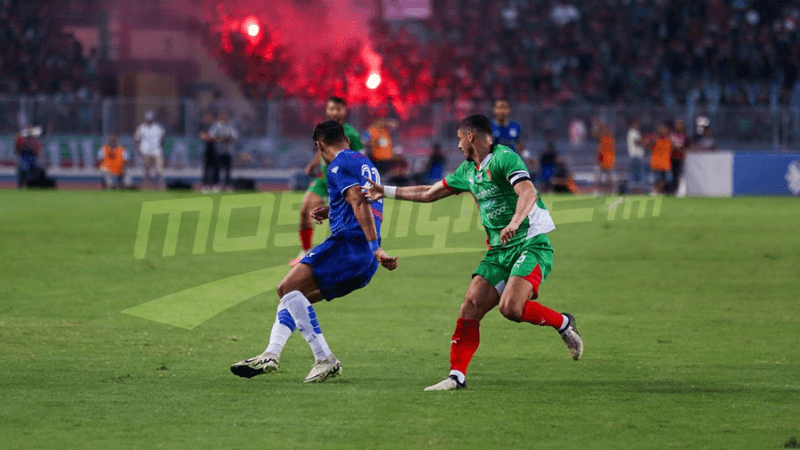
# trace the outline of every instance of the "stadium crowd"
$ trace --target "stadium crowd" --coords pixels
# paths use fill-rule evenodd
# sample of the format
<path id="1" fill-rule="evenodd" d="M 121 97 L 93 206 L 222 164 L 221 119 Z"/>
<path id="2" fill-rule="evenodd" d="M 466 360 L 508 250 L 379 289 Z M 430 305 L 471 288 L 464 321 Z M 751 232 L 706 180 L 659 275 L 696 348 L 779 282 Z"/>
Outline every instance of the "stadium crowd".
<path id="1" fill-rule="evenodd" d="M 666 1 L 654 0 L 582 0 L 578 2 L 505 0 L 433 0 L 433 13 L 428 20 L 403 23 L 374 20 L 371 25 L 371 41 L 383 61 L 384 93 L 408 105 L 434 100 L 445 102 L 482 101 L 503 96 L 515 101 L 533 101 L 543 106 L 572 104 L 581 102 L 667 105 L 703 101 L 710 105 L 774 105 L 791 103 L 800 63 L 800 3 L 796 0 L 782 2 L 743 0 Z M 355 45 L 336 56 L 328 54 L 314 64 L 298 68 L 290 48 L 274 45 L 267 29 L 266 52 L 246 53 L 246 37 L 239 35 L 240 47 L 225 45 L 218 32 L 215 38 L 232 74 L 241 81 L 250 95 L 257 98 L 296 97 L 323 98 L 333 92 L 353 91 L 347 86 L 367 80 L 367 66 Z M 274 81 L 265 87 L 264 79 Z"/>
<path id="2" fill-rule="evenodd" d="M 25 95 L 35 100 L 40 115 L 49 117 L 51 122 L 43 124 L 48 130 L 75 130 L 90 131 L 97 122 L 91 114 L 94 109 L 81 106 L 101 101 L 98 86 L 99 58 L 95 49 L 85 53 L 80 43 L 73 35 L 64 32 L 58 23 L 50 18 L 53 5 L 48 2 L 13 0 L 0 0 L 0 95 Z M 13 118 L 3 118 L 8 122 L 14 122 Z"/>
<path id="3" fill-rule="evenodd" d="M 800 103 L 800 89 L 794 89 L 800 68 L 800 1 L 708 0 L 582 0 L 575 2 L 548 0 L 537 2 L 518 0 L 432 0 L 433 15 L 425 20 L 402 22 L 374 19 L 370 24 L 370 41 L 383 63 L 378 97 L 391 97 L 403 104 L 477 102 L 505 96 L 516 102 L 531 101 L 543 106 L 580 103 L 673 105 L 699 101 L 712 105 L 771 105 Z M 346 94 L 354 104 L 375 94 L 363 87 L 370 71 L 359 43 L 353 43 L 337 52 L 326 53 L 303 63 L 274 27 L 264 23 L 263 36 L 253 41 L 241 28 L 226 30 L 221 25 L 232 18 L 211 14 L 208 42 L 229 72 L 251 98 L 299 97 L 322 100 L 332 93 Z M 63 106 L 97 97 L 98 55 L 94 49 L 87 52 L 73 36 L 63 31 L 48 15 L 51 3 L 0 0 L 0 94 L 55 95 L 62 106 L 61 120 L 69 120 L 71 108 Z"/>
<path id="4" fill-rule="evenodd" d="M 220 24 L 232 18 L 211 14 L 208 42 L 229 72 L 251 98 L 306 98 L 322 100 L 332 93 L 344 95 L 355 104 L 374 95 L 408 105 L 437 101 L 446 103 L 477 102 L 505 96 L 515 102 L 533 101 L 542 106 L 566 105 L 575 103 L 677 105 L 700 101 L 710 105 L 771 106 L 800 103 L 800 88 L 796 88 L 800 66 L 800 1 L 708 0 L 572 0 L 528 0 L 431 0 L 432 13 L 429 19 L 405 22 L 387 21 L 376 17 L 370 24 L 370 42 L 382 60 L 382 83 L 376 93 L 363 87 L 371 70 L 358 43 L 301 63 L 294 51 L 269 23 L 264 24 L 262 38 L 254 41 L 240 29 L 226 30 Z M 73 36 L 63 31 L 48 15 L 53 3 L 40 1 L 0 0 L 0 94 L 56 95 L 57 121 L 78 120 L 70 105 L 98 98 L 99 57 L 94 49 L 87 52 Z"/>
<path id="5" fill-rule="evenodd" d="M 39 94 L 72 95 L 88 97 L 91 93 L 98 76 L 98 62 L 94 50 L 86 56 L 80 43 L 73 35 L 64 32 L 49 16 L 48 11 L 53 6 L 46 2 L 29 2 L 18 0 L 0 0 L 0 92 L 10 94 Z"/>

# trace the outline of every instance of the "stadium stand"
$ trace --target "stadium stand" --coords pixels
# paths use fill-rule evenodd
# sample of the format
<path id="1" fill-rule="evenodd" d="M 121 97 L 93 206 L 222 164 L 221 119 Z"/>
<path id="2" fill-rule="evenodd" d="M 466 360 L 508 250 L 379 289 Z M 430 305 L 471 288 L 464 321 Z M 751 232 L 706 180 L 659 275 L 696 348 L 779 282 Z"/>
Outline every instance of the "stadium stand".
<path id="1" fill-rule="evenodd" d="M 434 0 L 432 18 L 412 23 L 373 21 L 370 34 L 376 50 L 384 59 L 384 78 L 397 89 L 396 95 L 406 104 L 417 104 L 431 100 L 448 102 L 481 101 L 503 96 L 519 102 L 533 101 L 544 106 L 569 105 L 580 103 L 671 105 L 702 101 L 712 105 L 743 106 L 789 104 L 800 67 L 800 41 L 797 37 L 800 14 L 799 2 L 752 2 L 747 0 L 661 1 L 584 0 L 577 2 L 544 1 Z M 357 48 L 350 48 L 336 59 L 328 54 L 322 64 L 343 69 L 333 71 L 310 67 L 308 76 L 297 76 L 290 50 L 278 46 L 269 50 L 267 58 L 248 55 L 245 35 L 233 31 L 228 38 L 217 34 L 213 38 L 231 72 L 254 99 L 293 96 L 322 99 L 332 91 L 343 89 L 349 79 L 367 76 Z M 263 87 L 262 79 L 278 80 L 269 87 Z M 269 37 L 262 45 L 271 46 Z"/>
<path id="2" fill-rule="evenodd" d="M 51 18 L 52 5 L 47 2 L 12 0 L 2 0 L 0 4 L 0 96 L 28 96 L 39 115 L 49 116 L 49 121 L 43 124 L 48 132 L 96 132 L 97 118 L 92 116 L 93 108 L 86 107 L 93 103 L 99 103 L 100 97 L 97 84 L 99 60 L 95 49 L 87 52 L 71 34 L 64 33 L 58 23 Z M 2 123 L 13 123 L 16 119 L 0 112 Z"/>
<path id="3" fill-rule="evenodd" d="M 680 117 L 691 127 L 700 115 L 710 120 L 719 149 L 756 151 L 793 149 L 800 145 L 800 0 L 761 3 L 750 0 L 616 0 L 544 1 L 431 0 L 432 14 L 428 19 L 401 21 L 373 17 L 368 23 L 366 40 L 349 41 L 334 51 L 301 55 L 277 24 L 262 16 L 257 39 L 242 26 L 250 8 L 231 7 L 239 16 L 220 14 L 219 2 L 204 2 L 209 9 L 199 15 L 171 15 L 169 0 L 119 1 L 120 10 L 100 21 L 107 5 L 99 0 L 75 0 L 56 13 L 50 0 L 0 0 L 0 166 L 14 167 L 13 138 L 25 121 L 42 126 L 45 151 L 41 162 L 50 168 L 91 172 L 94 150 L 103 134 L 119 132 L 121 141 L 130 147 L 133 128 L 144 110 L 155 110 L 168 132 L 165 148 L 168 169 L 176 167 L 173 148 L 184 149 L 192 168 L 200 165 L 199 123 L 203 114 L 230 111 L 242 133 L 236 168 L 277 171 L 268 181 L 286 183 L 285 170 L 300 167 L 308 157 L 308 131 L 322 117 L 324 100 L 331 94 L 345 96 L 350 104 L 348 118 L 362 133 L 377 117 L 397 118 L 396 141 L 414 171 L 421 170 L 432 144 L 451 141 L 459 118 L 472 113 L 490 113 L 492 98 L 510 98 L 513 119 L 522 124 L 526 146 L 536 158 L 543 153 L 547 134 L 552 134 L 554 148 L 579 178 L 588 180 L 595 167 L 597 143 L 590 133 L 575 141 L 571 130 L 605 124 L 614 131 L 621 172 L 626 170 L 625 133 L 632 118 L 638 118 L 645 134 Z M 137 75 L 140 67 L 173 67 L 174 87 L 164 95 L 125 89 L 136 80 L 117 66 Z M 69 33 L 79 26 L 109 37 L 98 51 Z M 204 57 L 196 59 L 187 49 L 178 61 L 175 42 L 196 37 Z M 147 52 L 131 57 L 130 36 L 152 36 Z M 381 84 L 372 91 L 365 82 L 375 68 L 371 58 L 380 59 Z M 189 75 L 208 71 L 210 65 L 221 75 L 200 80 Z M 296 1 L 304 7 L 322 0 Z M 232 102 L 232 90 L 242 101 Z M 148 82 L 159 85 L 157 75 Z"/>

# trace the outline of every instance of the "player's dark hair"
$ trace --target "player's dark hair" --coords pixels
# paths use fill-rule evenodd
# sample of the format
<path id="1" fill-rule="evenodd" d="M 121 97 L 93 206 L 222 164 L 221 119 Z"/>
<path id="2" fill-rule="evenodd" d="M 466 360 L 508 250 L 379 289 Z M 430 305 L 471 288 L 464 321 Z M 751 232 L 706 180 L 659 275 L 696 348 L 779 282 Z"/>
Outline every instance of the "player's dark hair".
<path id="1" fill-rule="evenodd" d="M 503 102 L 509 105 L 510 107 L 510 101 L 506 98 L 502 97 L 494 99 L 494 103 L 496 106 L 497 102 Z"/>
<path id="2" fill-rule="evenodd" d="M 317 125 L 314 131 L 313 140 L 321 142 L 326 145 L 334 145 L 341 142 L 345 142 L 346 138 L 343 126 L 334 120 L 328 120 Z"/>
<path id="3" fill-rule="evenodd" d="M 481 132 L 489 135 L 493 135 L 492 123 L 489 118 L 483 115 L 477 114 L 475 115 L 471 115 L 461 120 L 459 126 L 459 130 L 467 130 L 475 132 Z"/>
<path id="4" fill-rule="evenodd" d="M 340 105 L 344 107 L 346 107 L 346 102 L 343 98 L 336 96 L 330 96 L 327 100 L 327 102 L 332 102 Z"/>

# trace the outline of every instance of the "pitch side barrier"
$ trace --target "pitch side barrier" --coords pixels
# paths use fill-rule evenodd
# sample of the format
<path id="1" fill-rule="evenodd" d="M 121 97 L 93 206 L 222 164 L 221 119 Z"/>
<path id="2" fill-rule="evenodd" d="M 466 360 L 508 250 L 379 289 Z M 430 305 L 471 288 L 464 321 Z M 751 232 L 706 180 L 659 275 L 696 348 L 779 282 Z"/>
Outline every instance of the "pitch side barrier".
<path id="1" fill-rule="evenodd" d="M 800 153 L 740 152 L 720 151 L 718 152 L 695 152 L 688 154 L 684 171 L 684 177 L 687 196 L 727 197 L 734 196 L 800 196 Z"/>

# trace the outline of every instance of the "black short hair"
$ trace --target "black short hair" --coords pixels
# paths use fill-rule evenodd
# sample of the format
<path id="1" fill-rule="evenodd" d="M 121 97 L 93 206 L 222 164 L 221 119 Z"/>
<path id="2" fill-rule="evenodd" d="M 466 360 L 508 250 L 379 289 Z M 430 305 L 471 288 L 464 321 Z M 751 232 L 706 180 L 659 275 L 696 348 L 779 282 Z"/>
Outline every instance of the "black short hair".
<path id="1" fill-rule="evenodd" d="M 489 135 L 493 135 L 492 123 L 488 117 L 480 114 L 475 114 L 462 119 L 459 125 L 459 130 L 469 130 L 475 132 L 481 132 Z"/>
<path id="2" fill-rule="evenodd" d="M 510 101 L 506 98 L 502 97 L 494 99 L 494 103 L 496 106 L 497 102 L 504 102 L 510 106 Z"/>
<path id="3" fill-rule="evenodd" d="M 346 138 L 343 126 L 336 121 L 332 120 L 328 120 L 317 125 L 314 131 L 313 140 L 321 142 L 326 145 L 334 145 L 341 142 L 345 142 Z"/>
<path id="4" fill-rule="evenodd" d="M 336 96 L 330 96 L 327 100 L 327 102 L 333 102 L 340 105 L 344 107 L 346 107 L 346 102 L 343 98 Z"/>

